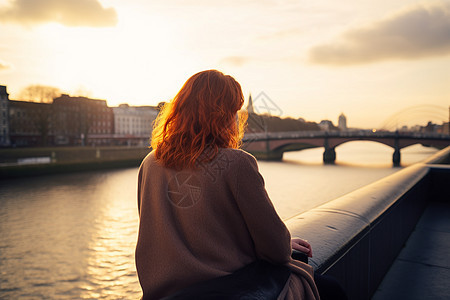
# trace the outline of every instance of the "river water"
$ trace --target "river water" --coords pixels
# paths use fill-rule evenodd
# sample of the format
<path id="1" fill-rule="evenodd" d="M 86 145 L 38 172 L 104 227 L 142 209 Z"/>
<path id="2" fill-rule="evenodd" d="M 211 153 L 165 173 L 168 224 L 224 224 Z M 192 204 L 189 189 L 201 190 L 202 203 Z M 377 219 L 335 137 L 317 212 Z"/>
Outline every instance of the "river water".
<path id="1" fill-rule="evenodd" d="M 138 221 L 136 202 L 137 167 L 111 171 L 68 174 L 0 181 L 0 299 L 138 299 L 141 293 L 134 266 L 134 250 L 137 233 Z M 324 203 L 400 170 L 392 167 L 392 148 L 371 142 L 353 142 L 338 146 L 336 165 L 322 165 L 322 148 L 312 149 L 285 154 L 283 162 L 259 162 L 260 170 L 265 179 L 268 192 L 280 216 L 284 219 Z M 437 150 L 416 145 L 402 150 L 402 166 L 410 165 L 434 154 Z"/>

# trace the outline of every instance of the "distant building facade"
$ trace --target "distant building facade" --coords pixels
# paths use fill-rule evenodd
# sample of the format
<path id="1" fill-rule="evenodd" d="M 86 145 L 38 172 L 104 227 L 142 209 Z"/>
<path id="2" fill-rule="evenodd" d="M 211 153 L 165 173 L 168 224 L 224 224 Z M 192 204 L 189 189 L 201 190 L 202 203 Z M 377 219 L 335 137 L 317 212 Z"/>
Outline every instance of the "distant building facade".
<path id="1" fill-rule="evenodd" d="M 332 131 L 336 130 L 336 128 L 332 122 L 333 121 L 327 120 L 322 120 L 318 125 L 321 130 L 324 131 Z"/>
<path id="2" fill-rule="evenodd" d="M 9 115 L 10 143 L 14 146 L 44 146 L 53 144 L 53 113 L 51 104 L 21 101 L 9 100 Z"/>
<path id="3" fill-rule="evenodd" d="M 55 123 L 55 144 L 60 145 L 108 145 L 113 137 L 114 131 L 114 118 L 112 108 L 107 106 L 106 100 L 94 99 L 83 97 L 74 97 L 64 94 L 53 100 L 53 105 L 55 113 L 54 119 Z"/>
<path id="4" fill-rule="evenodd" d="M 445 122 L 447 123 L 443 123 L 442 128 L 442 133 L 444 134 L 448 134 L 446 135 L 450 134 L 450 122 Z"/>
<path id="5" fill-rule="evenodd" d="M 127 104 L 122 104 L 117 107 L 113 107 L 114 119 L 114 138 L 116 143 L 131 145 L 148 145 L 154 122 L 159 112 L 158 107 L 148 106 L 130 106 Z"/>
<path id="6" fill-rule="evenodd" d="M 347 124 L 347 119 L 346 117 L 342 112 L 338 119 L 338 128 L 342 131 L 346 131 L 348 129 Z"/>
<path id="7" fill-rule="evenodd" d="M 9 93 L 8 95 L 6 86 L 4 86 L 0 85 L 0 147 L 5 146 L 9 146 L 10 144 L 9 119 Z"/>
<path id="8" fill-rule="evenodd" d="M 83 97 L 73 97 L 65 94 L 53 99 L 53 103 L 42 103 L 27 101 L 10 100 L 5 86 L 0 86 L 0 146 L 17 146 L 21 147 L 32 146 L 65 146 L 90 145 L 94 146 L 101 145 L 148 145 L 153 127 L 153 123 L 160 111 L 160 107 L 148 106 L 131 106 L 124 104 L 114 108 L 108 106 L 106 100 Z"/>

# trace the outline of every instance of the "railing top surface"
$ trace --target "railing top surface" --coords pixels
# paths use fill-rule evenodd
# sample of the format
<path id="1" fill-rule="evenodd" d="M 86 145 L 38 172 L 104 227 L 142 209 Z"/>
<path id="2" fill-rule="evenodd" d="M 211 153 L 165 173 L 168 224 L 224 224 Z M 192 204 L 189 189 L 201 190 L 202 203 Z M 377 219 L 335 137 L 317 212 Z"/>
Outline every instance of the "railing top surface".
<path id="1" fill-rule="evenodd" d="M 290 231 L 292 236 L 298 236 L 307 239 L 315 248 L 315 255 L 309 262 L 314 267 L 323 271 L 332 264 L 335 256 L 340 255 L 359 240 L 359 236 L 371 228 L 387 210 L 391 207 L 404 195 L 421 180 L 425 177 L 430 169 L 425 165 L 416 164 L 371 184 L 320 206 L 293 217 L 285 221 Z"/>

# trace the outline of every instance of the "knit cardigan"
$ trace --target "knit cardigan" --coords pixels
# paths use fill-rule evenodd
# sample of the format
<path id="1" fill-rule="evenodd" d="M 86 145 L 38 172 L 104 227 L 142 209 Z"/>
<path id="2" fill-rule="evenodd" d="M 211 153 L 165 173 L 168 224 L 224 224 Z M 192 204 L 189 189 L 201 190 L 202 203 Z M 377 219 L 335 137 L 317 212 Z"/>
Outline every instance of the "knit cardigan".
<path id="1" fill-rule="evenodd" d="M 291 259 L 290 233 L 276 212 L 266 192 L 263 179 L 259 172 L 256 159 L 245 151 L 233 149 L 221 149 L 211 162 L 198 164 L 196 169 L 187 169 L 179 171 L 165 167 L 157 160 L 153 151 L 144 159 L 139 169 L 138 182 L 138 206 L 140 221 L 135 255 L 137 272 L 145 299 L 159 299 L 195 283 L 228 274 L 258 259 L 263 259 L 276 264 L 288 265 L 293 271 L 279 299 L 319 299 L 318 292 L 313 280 L 313 271 L 311 266 Z"/>

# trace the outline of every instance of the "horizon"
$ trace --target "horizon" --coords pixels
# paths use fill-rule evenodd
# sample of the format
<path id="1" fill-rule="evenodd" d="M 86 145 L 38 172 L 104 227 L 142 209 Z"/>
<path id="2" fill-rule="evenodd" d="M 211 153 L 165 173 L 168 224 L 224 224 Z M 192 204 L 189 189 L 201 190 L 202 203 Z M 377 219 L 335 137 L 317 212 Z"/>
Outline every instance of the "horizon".
<path id="1" fill-rule="evenodd" d="M 254 97 L 263 92 L 277 108 L 276 115 L 282 117 L 303 118 L 308 121 L 332 120 L 334 124 L 342 112 L 346 115 L 349 128 L 378 128 L 394 116 L 398 116 L 398 126 L 448 122 L 448 109 L 450 102 L 450 2 L 442 0 L 432 1 L 402 0 L 365 3 L 353 0 L 346 5 L 323 0 L 312 3 L 299 3 L 295 1 L 232 1 L 225 4 L 199 0 L 148 3 L 142 0 L 123 1 L 115 0 L 60 1 L 58 5 L 48 0 L 36 0 L 32 2 L 0 0 L 0 38 L 8 43 L 0 47 L 0 84 L 6 85 L 13 100 L 27 86 L 36 84 L 56 87 L 68 94 L 84 93 L 87 97 L 106 100 L 112 107 L 125 102 L 132 106 L 153 105 L 172 99 L 187 79 L 193 74 L 206 69 L 217 69 L 234 77 L 241 84 L 247 103 L 250 92 Z"/>
<path id="2" fill-rule="evenodd" d="M 92 100 L 105 101 L 107 106 L 107 107 L 114 108 L 120 107 L 122 105 L 127 105 L 131 107 L 153 107 L 156 109 L 159 105 L 132 105 L 128 103 L 120 103 L 114 106 L 110 106 L 107 99 L 101 98 L 92 98 L 88 96 L 84 96 L 80 95 L 76 96 L 67 94 L 63 93 L 57 97 L 53 98 L 50 102 L 44 102 L 36 100 L 18 99 L 8 99 L 14 101 L 41 103 L 52 104 L 54 99 L 55 99 L 65 95 L 74 98 L 84 98 Z M 259 112 L 254 113 L 265 116 L 274 117 L 278 117 L 282 119 L 290 118 L 297 120 L 302 120 L 305 122 L 310 122 L 318 124 L 324 121 L 331 121 L 334 126 L 338 126 L 338 120 L 328 119 L 316 120 L 310 120 L 306 119 L 301 116 L 285 116 L 274 114 L 270 114 L 270 110 L 276 110 L 265 103 L 263 104 L 266 105 L 261 107 L 267 111 Z M 391 123 L 397 121 L 392 117 L 390 121 L 389 117 L 384 123 L 386 126 L 377 128 L 369 127 L 348 127 L 349 130 L 368 130 L 383 131 L 383 130 L 394 131 L 391 129 L 386 127 Z M 443 120 L 442 124 L 436 123 L 431 122 L 433 121 L 427 121 L 426 124 L 415 124 L 408 126 L 406 125 L 396 127 L 396 130 L 403 129 L 401 128 L 405 126 L 409 129 L 412 129 L 417 126 L 422 127 L 427 126 L 430 122 L 434 125 L 442 126 L 449 123 L 444 121 Z M 240 110 L 247 110 L 248 100 L 245 104 Z M 336 118 L 339 119 L 341 114 L 346 118 L 344 111 Z M 405 109 L 405 111 L 412 109 L 415 107 L 410 107 Z M 450 106 L 449 108 L 449 119 L 450 117 Z M 430 107 L 428 108 L 433 108 L 432 104 Z M 348 118 L 346 121 L 348 122 Z"/>

